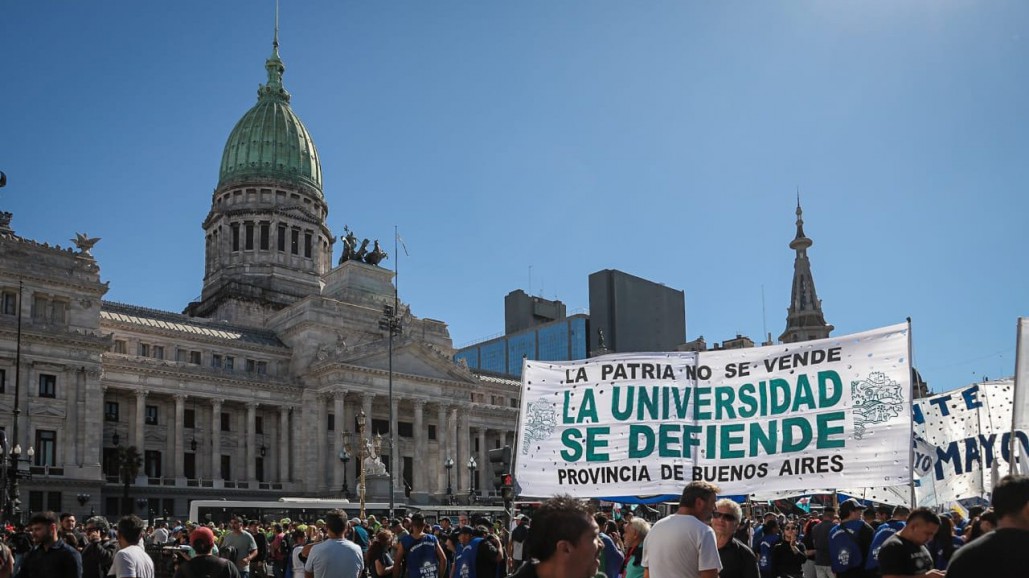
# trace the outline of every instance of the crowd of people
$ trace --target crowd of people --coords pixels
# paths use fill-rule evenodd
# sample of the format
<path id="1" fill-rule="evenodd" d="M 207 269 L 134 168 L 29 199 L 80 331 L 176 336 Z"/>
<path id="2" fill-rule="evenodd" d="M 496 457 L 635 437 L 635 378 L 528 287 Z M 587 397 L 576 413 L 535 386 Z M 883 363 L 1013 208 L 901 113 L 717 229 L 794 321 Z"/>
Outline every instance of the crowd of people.
<path id="1" fill-rule="evenodd" d="M 0 545 L 0 578 L 156 578 L 155 567 L 176 578 L 592 578 L 888 578 L 927 576 L 1004 578 L 1029 575 L 1029 476 L 1006 476 L 995 486 L 990 509 L 971 511 L 968 519 L 955 514 L 902 506 L 871 509 L 852 498 L 808 517 L 766 513 L 761 520 L 744 519 L 740 504 L 728 499 L 717 499 L 718 487 L 706 482 L 692 482 L 684 488 L 677 511 L 653 524 L 626 511 L 617 521 L 591 510 L 587 502 L 567 495 L 547 500 L 529 516 L 519 515 L 511 527 L 485 518 L 443 518 L 430 525 L 421 514 L 379 521 L 374 515 L 361 519 L 336 509 L 313 523 L 284 519 L 270 524 L 233 517 L 225 524 L 146 524 L 136 516 L 124 516 L 112 527 L 104 517 L 91 517 L 80 525 L 72 514 L 36 513 L 21 530 L 8 528 Z"/>

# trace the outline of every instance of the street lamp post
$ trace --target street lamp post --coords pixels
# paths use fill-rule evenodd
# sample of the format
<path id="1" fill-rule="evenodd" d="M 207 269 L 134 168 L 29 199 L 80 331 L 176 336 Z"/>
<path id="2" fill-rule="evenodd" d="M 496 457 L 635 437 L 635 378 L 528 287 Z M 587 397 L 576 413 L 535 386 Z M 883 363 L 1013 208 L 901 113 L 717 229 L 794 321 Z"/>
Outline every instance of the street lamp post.
<path id="1" fill-rule="evenodd" d="M 444 463 L 444 466 L 447 472 L 447 501 L 448 505 L 452 505 L 453 501 L 453 490 L 451 482 L 451 471 L 455 464 L 454 460 L 448 455 Z"/>
<path id="2" fill-rule="evenodd" d="M 91 495 L 87 493 L 79 493 L 76 497 L 80 505 L 80 507 L 84 509 L 85 505 L 90 501 Z M 91 509 L 90 518 L 92 515 L 92 507 Z"/>
<path id="3" fill-rule="evenodd" d="M 477 468 L 477 463 L 474 456 L 470 456 L 467 465 L 469 472 L 469 497 L 470 501 L 475 501 L 475 471 Z"/>
<path id="4" fill-rule="evenodd" d="M 402 321 L 398 317 L 398 298 L 395 294 L 394 305 L 385 305 L 383 309 L 383 316 L 379 322 L 379 329 L 388 332 L 388 394 L 390 429 L 389 436 L 390 458 L 392 462 L 388 468 L 389 478 L 389 514 L 392 519 L 394 515 L 394 483 L 395 469 L 394 464 L 399 464 L 398 447 L 396 443 L 396 433 L 394 427 L 393 370 L 393 348 L 394 336 L 400 334 L 402 330 Z"/>
<path id="5" fill-rule="evenodd" d="M 351 459 L 350 452 L 352 451 L 351 444 L 351 432 L 347 431 L 341 433 L 343 446 L 339 453 L 339 458 L 343 465 L 343 483 L 341 491 L 343 499 L 349 500 L 349 491 L 347 477 L 347 471 L 348 463 Z"/>
<path id="6" fill-rule="evenodd" d="M 20 445 L 15 442 L 12 448 L 4 431 L 0 429 L 0 481 L 4 487 L 0 498 L 3 502 L 3 510 L 5 519 L 10 523 L 20 522 L 20 503 L 18 483 L 19 479 L 27 479 L 31 477 L 31 473 L 27 470 L 23 470 L 19 465 L 23 463 L 30 464 L 35 454 L 34 448 L 29 447 L 26 458 L 21 457 L 22 450 Z"/>
<path id="7" fill-rule="evenodd" d="M 358 495 L 360 503 L 360 517 L 362 520 L 366 518 L 365 511 L 366 489 L 366 460 L 370 458 L 369 451 L 369 445 L 364 436 L 367 417 L 362 409 L 357 418 L 357 432 L 360 445 L 360 454 L 361 459 L 358 488 Z"/>

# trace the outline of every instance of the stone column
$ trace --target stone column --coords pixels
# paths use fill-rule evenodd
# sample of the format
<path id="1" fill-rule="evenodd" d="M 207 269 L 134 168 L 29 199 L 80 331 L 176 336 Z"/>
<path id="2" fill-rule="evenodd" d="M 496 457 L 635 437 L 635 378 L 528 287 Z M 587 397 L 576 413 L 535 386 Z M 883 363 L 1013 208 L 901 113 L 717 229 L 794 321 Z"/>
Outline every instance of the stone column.
<path id="1" fill-rule="evenodd" d="M 397 494 L 403 496 L 403 474 L 401 465 L 402 461 L 400 457 L 400 439 L 398 431 L 398 423 L 400 404 L 403 398 L 394 394 L 392 402 L 392 408 L 389 427 L 390 442 L 390 467 L 389 471 L 392 472 L 393 482 L 394 487 Z"/>
<path id="2" fill-rule="evenodd" d="M 64 375 L 71 378 L 70 380 L 74 385 L 70 387 L 67 396 L 67 406 L 65 428 L 63 433 L 65 454 L 64 459 L 58 459 L 57 464 L 67 467 L 84 465 L 78 457 L 83 454 L 79 451 L 82 442 L 79 424 L 87 416 L 79 410 L 84 408 L 82 401 L 85 393 L 84 382 L 85 371 L 83 367 L 72 372 L 66 371 Z"/>
<path id="3" fill-rule="evenodd" d="M 144 390 L 139 390 L 135 392 L 136 394 L 136 405 L 135 426 L 133 434 L 133 444 L 142 456 L 144 449 L 145 440 L 144 436 L 145 418 L 145 408 L 148 391 Z"/>
<path id="4" fill-rule="evenodd" d="M 486 435 L 487 431 L 485 427 L 479 427 L 478 432 L 479 450 L 477 458 L 478 464 L 477 474 L 479 482 L 480 495 L 486 496 L 491 488 L 492 471 L 485 471 L 489 470 L 488 455 L 488 449 L 486 445 Z"/>
<path id="5" fill-rule="evenodd" d="M 327 490 L 329 473 L 332 472 L 332 460 L 336 459 L 334 455 L 330 458 L 329 453 L 330 446 L 328 438 L 330 434 L 327 429 L 328 413 L 328 404 L 332 394 L 323 394 L 318 397 L 318 423 L 315 428 L 318 467 L 317 470 L 317 486 L 322 493 Z"/>
<path id="6" fill-rule="evenodd" d="M 344 390 L 338 390 L 334 392 L 334 416 L 335 424 L 334 441 L 333 445 L 335 449 L 333 460 L 334 467 L 333 469 L 334 475 L 333 479 L 334 487 L 333 491 L 342 491 L 344 472 L 344 463 L 339 459 L 339 455 L 343 450 L 343 432 L 346 431 L 345 412 L 345 397 L 347 392 Z"/>
<path id="7" fill-rule="evenodd" d="M 280 422 L 278 434 L 279 448 L 279 481 L 283 483 L 290 481 L 289 469 L 290 441 L 289 414 L 292 408 L 284 405 L 280 407 Z"/>
<path id="8" fill-rule="evenodd" d="M 458 419 L 457 455 L 455 459 L 458 473 L 456 486 L 459 493 L 463 490 L 468 490 L 469 471 L 467 467 L 468 463 L 468 457 L 471 455 L 469 445 L 470 440 L 468 436 L 468 419 L 466 414 L 459 414 Z"/>
<path id="9" fill-rule="evenodd" d="M 457 434 L 458 430 L 458 425 L 457 406 L 449 406 L 448 410 L 449 416 L 447 424 L 448 429 L 449 449 L 452 457 L 455 463 L 453 485 L 455 492 L 464 485 L 459 483 L 460 475 L 463 465 L 461 462 L 460 447 L 460 440 Z"/>
<path id="10" fill-rule="evenodd" d="M 221 473 L 221 420 L 222 402 L 219 400 L 211 400 L 212 408 L 211 433 L 211 448 L 210 461 L 211 467 L 210 476 L 212 480 L 222 480 Z"/>
<path id="11" fill-rule="evenodd" d="M 174 470 L 173 474 L 176 479 L 184 479 L 184 406 L 186 395 L 177 393 L 174 397 L 175 403 L 175 411 L 173 457 Z"/>
<path id="12" fill-rule="evenodd" d="M 439 403 L 438 407 L 437 424 L 438 457 L 437 472 L 437 487 L 442 489 L 441 494 L 445 494 L 446 486 L 446 471 L 444 467 L 445 461 L 449 455 L 449 448 L 447 444 L 449 426 L 447 422 L 448 413 L 446 404 Z"/>
<path id="13" fill-rule="evenodd" d="M 430 464 L 428 457 L 426 443 L 427 434 L 424 430 L 423 417 L 425 400 L 413 399 L 414 419 L 413 429 L 415 444 L 413 467 L 412 492 L 427 495 L 429 491 L 427 482 L 426 469 Z"/>
<path id="14" fill-rule="evenodd" d="M 256 460 L 257 456 L 256 445 L 256 410 L 258 405 L 255 401 L 246 403 L 247 410 L 246 423 L 246 449 L 245 453 L 246 459 L 245 479 L 252 483 L 256 481 Z"/>

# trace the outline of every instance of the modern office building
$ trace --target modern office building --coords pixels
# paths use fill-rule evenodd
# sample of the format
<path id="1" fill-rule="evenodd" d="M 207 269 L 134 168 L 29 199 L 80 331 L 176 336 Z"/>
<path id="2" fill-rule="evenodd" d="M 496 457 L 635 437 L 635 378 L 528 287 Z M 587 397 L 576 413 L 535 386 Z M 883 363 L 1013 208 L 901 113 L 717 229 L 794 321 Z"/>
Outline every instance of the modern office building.
<path id="1" fill-rule="evenodd" d="M 673 351 L 686 341 L 685 300 L 683 291 L 679 290 L 616 270 L 606 269 L 589 275 L 590 331 L 590 351 L 595 352 L 621 353 L 657 351 Z"/>

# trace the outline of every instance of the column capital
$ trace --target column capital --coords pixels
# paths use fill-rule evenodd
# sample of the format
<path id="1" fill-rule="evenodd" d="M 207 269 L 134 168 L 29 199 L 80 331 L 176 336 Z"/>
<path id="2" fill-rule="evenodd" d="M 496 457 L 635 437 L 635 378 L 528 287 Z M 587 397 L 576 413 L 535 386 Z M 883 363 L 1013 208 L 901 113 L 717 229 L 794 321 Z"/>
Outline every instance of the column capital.
<path id="1" fill-rule="evenodd" d="M 349 392 L 345 389 L 339 388 L 341 389 L 337 389 L 333 392 L 333 396 L 335 400 L 344 401 Z"/>
<path id="2" fill-rule="evenodd" d="M 411 401 L 414 408 L 419 409 L 423 409 L 428 402 L 428 400 L 420 398 L 412 398 Z"/>
<path id="3" fill-rule="evenodd" d="M 137 398 L 144 398 L 148 396 L 149 395 L 149 391 L 148 390 L 144 390 L 140 389 L 142 390 L 137 390 L 134 392 Z"/>
<path id="4" fill-rule="evenodd" d="M 284 404 L 279 406 L 280 414 L 283 415 L 288 415 L 294 408 L 294 406 L 288 404 Z"/>
<path id="5" fill-rule="evenodd" d="M 370 403 L 374 402 L 375 396 L 376 398 L 376 393 L 372 392 L 361 392 L 361 394 L 363 401 Z"/>
<path id="6" fill-rule="evenodd" d="M 245 403 L 245 405 L 248 410 L 255 410 L 261 405 L 259 402 L 253 401 L 249 401 Z"/>
<path id="7" fill-rule="evenodd" d="M 187 394 L 181 393 L 177 393 L 172 395 L 174 396 L 173 397 L 177 403 L 184 403 L 185 400 L 189 397 Z"/>
<path id="8" fill-rule="evenodd" d="M 212 407 L 217 408 L 221 408 L 222 406 L 222 400 L 213 398 L 210 400 Z"/>

